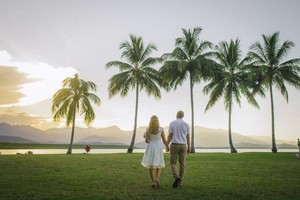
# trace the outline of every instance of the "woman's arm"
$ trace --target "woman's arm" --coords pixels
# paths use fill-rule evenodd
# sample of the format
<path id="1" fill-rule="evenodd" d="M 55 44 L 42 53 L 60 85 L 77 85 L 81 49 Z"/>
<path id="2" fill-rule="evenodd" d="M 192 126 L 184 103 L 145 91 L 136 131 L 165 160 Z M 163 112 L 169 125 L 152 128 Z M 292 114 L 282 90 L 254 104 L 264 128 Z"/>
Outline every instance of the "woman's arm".
<path id="1" fill-rule="evenodd" d="M 166 151 L 168 152 L 169 150 L 169 145 L 167 141 L 163 130 L 161 136 L 163 143 L 164 143 L 166 147 Z"/>
<path id="2" fill-rule="evenodd" d="M 146 135 L 145 142 L 148 143 L 150 142 L 150 136 L 148 132 L 146 132 Z"/>

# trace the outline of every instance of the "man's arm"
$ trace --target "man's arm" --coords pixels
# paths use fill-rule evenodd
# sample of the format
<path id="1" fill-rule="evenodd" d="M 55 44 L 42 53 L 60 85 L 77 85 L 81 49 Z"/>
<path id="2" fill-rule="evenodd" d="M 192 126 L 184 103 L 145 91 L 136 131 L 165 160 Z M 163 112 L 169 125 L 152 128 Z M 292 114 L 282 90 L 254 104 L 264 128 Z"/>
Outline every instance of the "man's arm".
<path id="1" fill-rule="evenodd" d="M 172 133 L 169 132 L 167 139 L 167 145 L 169 145 L 172 139 Z"/>
<path id="2" fill-rule="evenodd" d="M 190 153 L 190 134 L 188 134 L 186 135 L 187 143 L 187 147 L 188 145 L 187 152 Z"/>

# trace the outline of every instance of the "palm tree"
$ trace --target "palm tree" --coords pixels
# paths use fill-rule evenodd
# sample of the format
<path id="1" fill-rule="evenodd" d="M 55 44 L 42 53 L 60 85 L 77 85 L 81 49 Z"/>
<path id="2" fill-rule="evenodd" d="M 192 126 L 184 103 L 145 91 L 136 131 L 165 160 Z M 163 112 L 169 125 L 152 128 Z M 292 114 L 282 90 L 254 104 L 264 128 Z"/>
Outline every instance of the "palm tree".
<path id="1" fill-rule="evenodd" d="M 120 47 L 123 51 L 121 58 L 125 57 L 128 62 L 116 61 L 112 61 L 106 64 L 106 69 L 114 66 L 119 68 L 120 73 L 114 75 L 110 78 L 108 90 L 109 90 L 109 96 L 110 98 L 114 96 L 119 93 L 123 97 L 125 97 L 130 89 L 135 89 L 135 96 L 136 94 L 135 103 L 135 111 L 134 126 L 133 133 L 130 145 L 128 149 L 127 153 L 132 153 L 135 141 L 137 124 L 138 110 L 139 96 L 139 92 L 145 89 L 146 93 L 150 96 L 151 95 L 158 99 L 161 97 L 160 90 L 157 84 L 160 82 L 158 71 L 150 66 L 159 62 L 160 59 L 158 58 L 149 57 L 152 52 L 158 48 L 152 43 L 149 43 L 145 48 L 141 37 L 137 37 L 133 35 L 130 35 L 130 42 L 126 41 L 126 42 L 121 43 Z"/>
<path id="2" fill-rule="evenodd" d="M 224 98 L 225 109 L 228 110 L 229 115 L 228 126 L 229 138 L 229 142 L 231 153 L 237 153 L 237 151 L 233 146 L 231 130 L 231 122 L 232 110 L 233 102 L 236 101 L 240 107 L 241 103 L 241 94 L 244 94 L 247 98 L 248 102 L 257 107 L 258 105 L 252 94 L 249 89 L 253 84 L 248 78 L 248 70 L 246 70 L 246 65 L 248 61 L 249 63 L 249 58 L 242 58 L 242 54 L 240 48 L 240 42 L 237 38 L 235 41 L 231 40 L 230 43 L 224 42 L 220 42 L 218 46 L 216 46 L 216 50 L 213 54 L 217 64 L 217 69 L 215 78 L 207 85 L 205 86 L 203 90 L 205 94 L 210 94 L 210 98 L 206 107 L 206 111 L 210 108 L 214 106 L 218 99 L 223 96 Z"/>
<path id="3" fill-rule="evenodd" d="M 160 69 L 160 73 L 163 79 L 163 85 L 168 92 L 173 87 L 175 91 L 178 85 L 181 86 L 186 79 L 189 79 L 190 89 L 191 113 L 191 153 L 195 153 L 194 142 L 194 109 L 193 90 L 195 83 L 208 79 L 210 76 L 211 71 L 210 68 L 212 62 L 209 58 L 209 52 L 206 52 L 206 50 L 211 48 L 213 44 L 208 41 L 199 41 L 199 36 L 202 29 L 198 27 L 192 30 L 188 30 L 182 29 L 183 33 L 183 37 L 177 38 L 175 44 L 175 48 L 172 53 L 168 53 L 163 55 L 162 57 L 165 61 L 163 65 Z"/>
<path id="4" fill-rule="evenodd" d="M 63 88 L 58 90 L 53 96 L 52 105 L 52 112 L 55 116 L 53 118 L 55 122 L 59 122 L 62 118 L 66 118 L 66 125 L 68 128 L 70 124 L 72 124 L 72 128 L 70 144 L 68 149 L 67 154 L 72 154 L 72 148 L 75 128 L 75 122 L 76 114 L 79 112 L 81 116 L 83 116 L 85 125 L 90 125 L 94 121 L 95 117 L 95 113 L 90 101 L 91 101 L 97 105 L 100 105 L 101 101 L 96 95 L 90 92 L 90 90 L 95 91 L 97 86 L 92 82 L 79 79 L 78 74 L 75 74 L 74 77 L 69 77 L 63 80 Z"/>
<path id="5" fill-rule="evenodd" d="M 275 139 L 274 107 L 273 90 L 274 84 L 278 90 L 279 89 L 281 93 L 285 98 L 288 103 L 288 92 L 285 83 L 287 83 L 293 86 L 298 89 L 300 88 L 300 79 L 299 75 L 300 69 L 300 59 L 298 58 L 288 60 L 284 61 L 287 56 L 290 49 L 294 47 L 294 43 L 287 40 L 281 44 L 279 44 L 279 32 L 276 32 L 271 35 L 266 35 L 262 34 L 263 39 L 262 43 L 257 42 L 252 45 L 248 54 L 253 60 L 253 65 L 252 69 L 258 76 L 258 80 L 257 78 L 258 85 L 254 91 L 255 93 L 262 88 L 270 91 L 271 108 L 272 130 L 272 152 L 276 154 L 277 150 Z"/>

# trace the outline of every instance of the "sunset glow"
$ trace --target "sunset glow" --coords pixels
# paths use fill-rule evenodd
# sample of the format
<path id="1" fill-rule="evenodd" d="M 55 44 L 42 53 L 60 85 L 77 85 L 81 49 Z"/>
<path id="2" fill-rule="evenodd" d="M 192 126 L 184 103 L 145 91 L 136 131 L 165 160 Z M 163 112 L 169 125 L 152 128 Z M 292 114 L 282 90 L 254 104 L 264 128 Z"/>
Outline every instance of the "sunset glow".
<path id="1" fill-rule="evenodd" d="M 46 63 L 38 61 L 24 62 L 26 61 L 20 61 L 13 59 L 9 53 L 5 51 L 0 51 L 1 62 L 0 64 L 3 65 L 16 67 L 18 72 L 22 73 L 28 81 L 28 83 L 21 84 L 19 92 L 20 92 L 25 96 L 20 98 L 19 102 L 13 105 L 23 106 L 32 104 L 51 98 L 54 93 L 62 87 L 62 82 L 66 77 L 70 77 L 77 73 L 77 70 L 71 67 L 60 67 L 56 68 Z M 10 78 L 13 79 L 13 77 Z"/>

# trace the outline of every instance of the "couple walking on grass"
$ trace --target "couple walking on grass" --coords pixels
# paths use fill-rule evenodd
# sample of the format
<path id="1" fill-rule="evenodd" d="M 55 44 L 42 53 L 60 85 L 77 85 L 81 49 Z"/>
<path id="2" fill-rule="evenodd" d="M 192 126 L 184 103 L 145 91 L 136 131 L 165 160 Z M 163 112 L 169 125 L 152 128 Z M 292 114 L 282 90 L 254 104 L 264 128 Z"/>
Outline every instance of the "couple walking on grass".
<path id="1" fill-rule="evenodd" d="M 160 126 L 158 117 L 154 115 L 151 118 L 145 134 L 145 140 L 148 144 L 146 149 L 141 163 L 144 167 L 149 168 L 152 184 L 152 188 L 160 188 L 160 183 L 159 181 L 162 169 L 165 167 L 165 163 L 163 153 L 163 148 L 161 142 L 162 140 L 168 153 L 170 150 L 170 165 L 173 176 L 174 177 L 173 188 L 177 188 L 177 187 L 182 185 L 185 171 L 186 161 L 186 157 L 190 150 L 190 140 L 189 125 L 182 119 L 184 116 L 184 111 L 178 111 L 176 116 L 176 120 L 172 121 L 169 126 L 169 133 L 166 139 L 163 128 Z M 177 172 L 177 168 L 176 164 L 179 159 L 179 173 Z M 169 148 L 170 142 L 171 144 Z"/>

